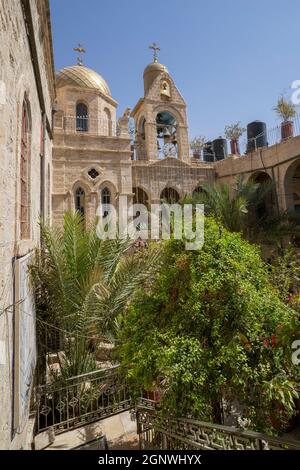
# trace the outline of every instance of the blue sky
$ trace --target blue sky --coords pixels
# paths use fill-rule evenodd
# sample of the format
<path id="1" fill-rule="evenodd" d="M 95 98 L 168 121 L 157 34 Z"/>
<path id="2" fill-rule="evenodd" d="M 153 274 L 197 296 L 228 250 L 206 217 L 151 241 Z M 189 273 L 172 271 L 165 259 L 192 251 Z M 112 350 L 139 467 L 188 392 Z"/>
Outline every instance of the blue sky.
<path id="1" fill-rule="evenodd" d="M 265 120 L 270 128 L 279 123 L 273 110 L 279 95 L 285 93 L 289 98 L 291 82 L 300 78 L 300 46 L 299 42 L 300 20 L 300 0 L 168 0 L 51 0 L 51 5 L 56 69 L 76 63 L 76 55 L 72 48 L 80 41 L 88 51 L 84 59 L 85 65 L 98 71 L 107 81 L 114 97 L 119 103 L 119 115 L 128 105 L 132 108 L 143 93 L 143 69 L 153 60 L 148 45 L 155 40 L 161 48 L 159 60 L 168 67 L 169 71 L 187 103 L 190 138 L 200 134 L 212 139 L 223 133 L 224 125 L 239 121 L 244 125 L 255 119 Z"/>

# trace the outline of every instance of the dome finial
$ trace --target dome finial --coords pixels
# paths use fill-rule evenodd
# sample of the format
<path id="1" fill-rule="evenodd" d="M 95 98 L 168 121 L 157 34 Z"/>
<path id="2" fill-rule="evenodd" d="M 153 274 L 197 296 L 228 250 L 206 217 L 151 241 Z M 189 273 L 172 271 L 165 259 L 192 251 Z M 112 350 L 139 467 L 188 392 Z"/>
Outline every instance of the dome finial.
<path id="1" fill-rule="evenodd" d="M 157 57 L 157 52 L 161 50 L 160 49 L 154 41 L 148 48 L 153 50 L 153 62 L 157 63 L 158 62 Z"/>
<path id="2" fill-rule="evenodd" d="M 75 48 L 73 48 L 74 51 L 79 53 L 79 56 L 77 58 L 77 65 L 82 66 L 83 66 L 83 59 L 81 55 L 82 54 L 86 53 L 86 51 L 83 46 L 79 43 L 78 42 L 78 46 Z"/>

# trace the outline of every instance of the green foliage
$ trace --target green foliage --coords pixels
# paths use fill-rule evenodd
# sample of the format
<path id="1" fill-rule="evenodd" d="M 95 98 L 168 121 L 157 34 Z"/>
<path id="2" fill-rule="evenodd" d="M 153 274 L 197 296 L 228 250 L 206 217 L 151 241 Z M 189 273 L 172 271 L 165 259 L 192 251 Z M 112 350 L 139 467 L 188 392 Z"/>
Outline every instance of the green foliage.
<path id="1" fill-rule="evenodd" d="M 205 141 L 205 137 L 201 136 L 196 136 L 191 140 L 190 145 L 191 150 L 195 153 L 200 153 L 203 147 L 204 147 Z"/>
<path id="2" fill-rule="evenodd" d="M 278 99 L 277 105 L 274 109 L 274 110 L 277 114 L 277 115 L 283 119 L 283 121 L 287 121 L 292 118 L 295 117 L 296 113 L 295 105 L 292 103 L 288 101 L 282 96 Z"/>
<path id="3" fill-rule="evenodd" d="M 233 188 L 226 184 L 218 183 L 211 184 L 207 183 L 202 184 L 203 191 L 195 196 L 195 202 L 204 203 L 206 213 L 212 215 L 224 226 L 231 231 L 242 232 L 246 232 L 251 223 L 249 211 L 259 206 L 271 189 L 271 184 L 261 184 L 250 181 L 246 182 L 242 177 L 238 177 Z"/>
<path id="4" fill-rule="evenodd" d="M 281 348 L 277 347 L 276 336 L 279 330 L 291 324 L 296 313 L 282 302 L 276 289 L 270 284 L 268 270 L 262 261 L 257 248 L 251 245 L 238 234 L 229 232 L 207 216 L 205 223 L 205 243 L 200 251 L 185 251 L 181 241 L 171 241 L 165 244 L 164 255 L 165 261 L 159 275 L 148 292 L 140 291 L 128 313 L 119 320 L 122 326 L 120 334 L 121 342 L 120 353 L 123 365 L 129 368 L 128 377 L 140 388 L 148 389 L 162 388 L 164 392 L 163 411 L 181 416 L 191 416 L 214 422 L 222 422 L 220 401 L 225 400 L 227 405 L 237 400 L 243 405 L 243 417 L 250 419 L 252 429 L 272 433 L 275 418 L 279 413 L 287 418 L 293 413 L 292 401 L 296 394 L 293 382 L 293 366 Z"/>
<path id="5" fill-rule="evenodd" d="M 294 247 L 289 245 L 277 256 L 275 257 L 270 266 L 270 278 L 273 285 L 278 288 L 281 297 L 284 302 L 296 305 L 299 300 L 300 284 L 300 268 L 299 257 Z"/>
<path id="6" fill-rule="evenodd" d="M 240 122 L 237 122 L 237 123 L 230 125 L 225 126 L 225 135 L 227 139 L 234 140 L 238 140 L 243 134 L 246 130 L 246 129 L 241 127 L 240 124 Z"/>
<path id="7" fill-rule="evenodd" d="M 63 228 L 42 226 L 42 250 L 37 252 L 35 261 L 30 270 L 35 293 L 37 318 L 71 334 L 64 338 L 63 348 L 65 356 L 61 361 L 61 372 L 67 376 L 75 375 L 97 369 L 93 352 L 100 341 L 114 338 L 116 317 L 126 309 L 135 290 L 149 280 L 153 272 L 159 266 L 159 251 L 152 249 L 136 252 L 132 248 L 132 240 L 102 240 L 97 236 L 96 225 L 86 230 L 79 214 L 65 213 Z"/>
<path id="8" fill-rule="evenodd" d="M 265 209 L 261 212 L 261 208 L 264 207 L 266 198 L 274 191 L 274 186 L 272 182 L 268 182 L 260 183 L 250 180 L 246 182 L 243 177 L 238 176 L 232 189 L 228 184 L 218 183 L 213 184 L 205 183 L 201 184 L 203 191 L 193 197 L 193 202 L 204 204 L 206 214 L 214 216 L 217 221 L 230 231 L 241 232 L 247 239 L 256 243 L 263 243 L 272 241 L 279 244 L 284 236 L 292 235 L 297 233 L 297 229 L 296 224 L 297 218 L 293 217 L 289 213 L 273 214 L 269 214 Z"/>
<path id="9" fill-rule="evenodd" d="M 279 343 L 287 350 L 287 355 L 290 355 L 290 346 L 294 340 L 298 340 L 300 337 L 300 269 L 299 256 L 293 246 L 288 246 L 277 256 L 275 258 L 269 268 L 270 272 L 270 279 L 272 283 L 279 291 L 281 299 L 295 311 L 295 315 L 292 319 L 292 323 L 290 323 L 281 329 L 278 339 Z"/>

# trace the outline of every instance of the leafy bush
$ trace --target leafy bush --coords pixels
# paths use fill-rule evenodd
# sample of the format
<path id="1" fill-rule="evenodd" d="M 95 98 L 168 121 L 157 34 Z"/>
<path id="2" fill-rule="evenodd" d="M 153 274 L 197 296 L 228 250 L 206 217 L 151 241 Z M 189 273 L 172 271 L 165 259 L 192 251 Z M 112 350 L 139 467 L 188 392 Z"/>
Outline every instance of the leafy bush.
<path id="1" fill-rule="evenodd" d="M 184 416 L 191 416 L 214 422 L 222 423 L 222 402 L 228 404 L 238 401 L 241 405 L 243 418 L 250 419 L 252 429 L 271 432 L 279 418 L 281 423 L 293 414 L 293 398 L 297 396 L 293 382 L 294 370 L 290 360 L 278 345 L 276 340 L 279 330 L 293 322 L 296 313 L 281 301 L 277 290 L 270 282 L 267 268 L 261 259 L 258 249 L 246 241 L 237 233 L 231 233 L 221 227 L 211 218 L 205 218 L 205 242 L 201 251 L 184 251 L 184 242 L 172 240 L 164 245 L 164 264 L 150 291 L 140 291 L 128 313 L 120 319 L 121 328 L 120 337 L 122 344 L 119 351 L 123 365 L 129 368 L 128 376 L 137 386 L 148 390 L 161 388 L 164 396 L 162 403 L 164 412 Z"/>

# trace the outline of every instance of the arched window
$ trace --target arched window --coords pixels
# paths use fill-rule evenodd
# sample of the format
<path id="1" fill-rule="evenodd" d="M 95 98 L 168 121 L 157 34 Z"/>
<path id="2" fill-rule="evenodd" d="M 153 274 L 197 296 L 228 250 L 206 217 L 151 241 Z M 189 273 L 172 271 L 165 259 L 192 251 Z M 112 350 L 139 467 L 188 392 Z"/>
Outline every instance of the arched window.
<path id="1" fill-rule="evenodd" d="M 197 186 L 193 191 L 192 195 L 194 196 L 192 197 L 197 197 L 197 196 L 205 194 L 206 192 L 201 186 Z"/>
<path id="2" fill-rule="evenodd" d="M 137 123 L 137 131 L 135 136 L 134 149 L 134 160 L 144 160 L 147 158 L 146 143 L 146 131 L 145 133 L 146 119 L 142 116 Z"/>
<path id="3" fill-rule="evenodd" d="M 112 130 L 111 115 L 110 110 L 107 108 L 105 108 L 103 112 L 103 135 L 106 136 L 111 136 L 112 134 Z"/>
<path id="4" fill-rule="evenodd" d="M 80 187 L 79 186 L 75 192 L 75 210 L 81 214 L 83 217 L 85 214 L 85 194 L 84 190 Z"/>
<path id="5" fill-rule="evenodd" d="M 88 119 L 89 121 L 88 114 L 88 109 L 87 105 L 81 102 L 78 102 L 76 106 L 76 130 L 79 132 L 88 132 L 89 124 Z"/>
<path id="6" fill-rule="evenodd" d="M 103 217 L 106 217 L 108 215 L 109 211 L 108 205 L 111 204 L 111 194 L 110 190 L 106 187 L 101 191 L 101 199 L 102 211 Z"/>
<path id="7" fill-rule="evenodd" d="M 180 197 L 178 193 L 175 189 L 168 187 L 161 192 L 160 199 L 164 202 L 168 203 L 169 204 L 177 203 L 179 201 Z"/>
<path id="8" fill-rule="evenodd" d="M 146 206 L 147 206 L 148 201 L 148 197 L 146 193 L 143 189 L 138 187 L 134 187 L 133 190 L 133 195 L 134 193 L 133 199 L 133 203 L 136 204 L 142 204 Z"/>
<path id="9" fill-rule="evenodd" d="M 164 97 L 170 98 L 171 96 L 171 90 L 170 83 L 166 80 L 162 80 L 161 82 L 160 89 L 161 95 Z"/>
<path id="10" fill-rule="evenodd" d="M 21 196 L 20 219 L 20 233 L 21 239 L 30 239 L 30 164 L 31 156 L 30 148 L 31 138 L 30 140 L 31 122 L 29 104 L 25 98 L 23 103 L 22 114 L 21 146 L 20 173 L 20 190 Z"/>
<path id="11" fill-rule="evenodd" d="M 178 157 L 177 132 L 177 123 L 175 118 L 169 111 L 163 111 L 158 113 L 156 118 L 157 138 L 158 158 L 172 157 Z"/>
<path id="12" fill-rule="evenodd" d="M 110 204 L 111 202 L 111 194 L 110 190 L 106 187 L 102 190 L 101 196 L 101 200 L 102 204 Z"/>

